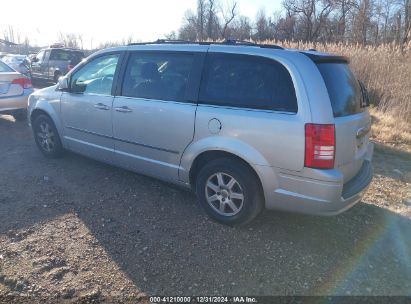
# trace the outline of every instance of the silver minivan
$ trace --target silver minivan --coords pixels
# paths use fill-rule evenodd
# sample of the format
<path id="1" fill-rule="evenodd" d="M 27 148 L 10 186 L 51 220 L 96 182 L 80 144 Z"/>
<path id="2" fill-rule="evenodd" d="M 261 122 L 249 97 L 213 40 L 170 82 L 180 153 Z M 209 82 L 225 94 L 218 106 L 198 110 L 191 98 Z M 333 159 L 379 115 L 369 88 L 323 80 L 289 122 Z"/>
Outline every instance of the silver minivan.
<path id="1" fill-rule="evenodd" d="M 68 150 L 137 172 L 191 188 L 196 192 L 199 202 L 213 219 L 228 225 L 245 224 L 257 216 L 263 208 L 324 215 L 338 214 L 360 201 L 372 178 L 371 160 L 373 147 L 369 140 L 371 125 L 366 91 L 351 72 L 346 58 L 318 52 L 285 49 L 272 45 L 262 45 L 232 41 L 224 43 L 174 43 L 159 41 L 102 50 L 92 55 L 78 65 L 55 85 L 36 92 L 29 97 L 29 118 L 39 150 L 47 157 L 56 157 Z"/>

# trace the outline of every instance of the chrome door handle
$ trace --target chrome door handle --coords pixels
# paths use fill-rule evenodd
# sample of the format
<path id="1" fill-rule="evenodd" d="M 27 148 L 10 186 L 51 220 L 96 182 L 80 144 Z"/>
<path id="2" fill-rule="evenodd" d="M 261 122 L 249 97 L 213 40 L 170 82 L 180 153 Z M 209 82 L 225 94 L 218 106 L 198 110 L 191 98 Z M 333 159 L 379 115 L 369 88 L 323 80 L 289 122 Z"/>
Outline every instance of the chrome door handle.
<path id="1" fill-rule="evenodd" d="M 97 109 L 104 110 L 109 110 L 110 108 L 109 106 L 105 105 L 102 103 L 98 103 L 93 106 Z"/>
<path id="2" fill-rule="evenodd" d="M 113 108 L 118 112 L 126 113 L 128 112 L 132 112 L 132 109 L 131 109 L 126 106 L 121 106 L 123 107 L 119 107 Z"/>
<path id="3" fill-rule="evenodd" d="M 356 133 L 356 137 L 357 139 L 362 137 L 368 133 L 370 132 L 371 128 L 371 124 L 369 124 L 366 126 L 358 129 Z"/>

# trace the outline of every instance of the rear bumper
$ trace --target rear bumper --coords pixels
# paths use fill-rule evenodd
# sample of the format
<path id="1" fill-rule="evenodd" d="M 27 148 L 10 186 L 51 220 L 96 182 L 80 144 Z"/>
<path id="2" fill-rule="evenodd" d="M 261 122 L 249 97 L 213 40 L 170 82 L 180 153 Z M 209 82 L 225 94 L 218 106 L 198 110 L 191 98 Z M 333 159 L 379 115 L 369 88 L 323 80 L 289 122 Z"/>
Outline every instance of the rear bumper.
<path id="1" fill-rule="evenodd" d="M 372 144 L 370 144 L 367 159 L 363 161 L 363 164 L 356 176 L 344 184 L 342 176 L 338 170 L 323 170 L 323 177 L 329 175 L 329 179 L 320 180 L 304 177 L 285 174 L 279 174 L 279 187 L 273 191 L 265 191 L 267 209 L 277 209 L 294 212 L 321 215 L 335 215 L 345 211 L 360 201 L 372 180 L 373 173 L 371 161 L 373 150 Z"/>
<path id="2" fill-rule="evenodd" d="M 0 112 L 16 110 L 21 109 L 26 109 L 28 105 L 28 98 L 31 93 L 33 93 L 33 89 L 24 89 L 24 91 L 22 95 L 11 97 L 0 97 Z"/>

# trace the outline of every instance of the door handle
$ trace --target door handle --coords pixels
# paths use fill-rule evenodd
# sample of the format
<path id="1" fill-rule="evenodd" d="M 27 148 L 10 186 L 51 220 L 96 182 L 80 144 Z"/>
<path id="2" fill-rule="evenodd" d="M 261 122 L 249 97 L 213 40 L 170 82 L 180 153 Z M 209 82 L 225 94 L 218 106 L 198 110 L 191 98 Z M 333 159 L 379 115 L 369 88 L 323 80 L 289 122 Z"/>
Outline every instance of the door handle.
<path id="1" fill-rule="evenodd" d="M 368 133 L 369 131 L 370 133 L 371 127 L 371 123 L 368 124 L 368 125 L 357 130 L 356 135 L 356 137 L 357 139 L 362 137 Z"/>
<path id="2" fill-rule="evenodd" d="M 109 110 L 110 108 L 109 106 L 105 105 L 102 103 L 98 103 L 93 106 L 96 108 L 102 110 Z"/>
<path id="3" fill-rule="evenodd" d="M 131 109 L 126 106 L 121 106 L 123 107 L 119 107 L 113 108 L 118 112 L 126 113 L 128 112 L 132 112 L 132 109 Z"/>

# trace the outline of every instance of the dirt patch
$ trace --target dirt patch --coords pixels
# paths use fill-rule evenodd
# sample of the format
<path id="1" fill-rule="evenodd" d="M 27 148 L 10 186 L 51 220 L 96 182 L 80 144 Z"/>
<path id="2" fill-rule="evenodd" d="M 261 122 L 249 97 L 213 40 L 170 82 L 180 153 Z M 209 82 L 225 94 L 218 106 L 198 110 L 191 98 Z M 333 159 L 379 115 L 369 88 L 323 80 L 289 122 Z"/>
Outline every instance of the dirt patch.
<path id="1" fill-rule="evenodd" d="M 15 232 L 11 230 L 5 235 L 0 236 L 1 250 L 1 273 L 0 282 L 12 293 L 16 292 L 22 295 L 29 295 L 39 297 L 57 297 L 65 299 L 78 298 L 100 298 L 102 290 L 110 290 L 110 293 L 105 293 L 106 296 L 119 297 L 122 292 L 132 297 L 139 297 L 144 296 L 110 258 L 99 243 L 91 234 L 87 228 L 75 214 L 65 214 L 42 224 L 38 224 L 27 229 L 23 229 Z"/>
<path id="2" fill-rule="evenodd" d="M 387 208 L 397 213 L 404 214 L 410 216 L 411 198 L 411 152 L 405 151 L 389 146 L 380 144 L 376 144 L 374 158 L 373 157 L 374 178 L 372 183 L 364 198 L 364 200 L 382 208 Z"/>
<path id="3" fill-rule="evenodd" d="M 232 229 L 213 222 L 204 214 L 192 194 L 161 182 L 69 153 L 63 159 L 47 160 L 38 152 L 27 125 L 0 118 L 0 154 L 2 158 L 0 180 L 0 301 L 9 302 L 10 297 L 32 296 L 36 299 L 87 301 L 125 300 L 144 295 L 353 295 L 408 295 L 411 288 L 411 265 L 409 257 L 411 250 L 411 207 L 404 202 L 409 184 L 409 156 L 404 155 L 400 158 L 389 152 L 376 150 L 374 162 L 376 177 L 363 202 L 343 214 L 333 217 L 318 217 L 267 211 L 248 227 Z"/>

